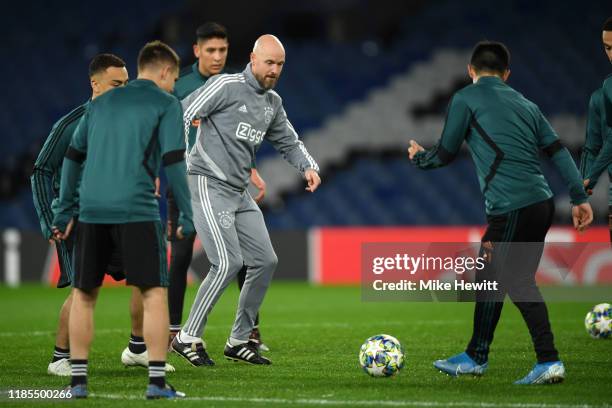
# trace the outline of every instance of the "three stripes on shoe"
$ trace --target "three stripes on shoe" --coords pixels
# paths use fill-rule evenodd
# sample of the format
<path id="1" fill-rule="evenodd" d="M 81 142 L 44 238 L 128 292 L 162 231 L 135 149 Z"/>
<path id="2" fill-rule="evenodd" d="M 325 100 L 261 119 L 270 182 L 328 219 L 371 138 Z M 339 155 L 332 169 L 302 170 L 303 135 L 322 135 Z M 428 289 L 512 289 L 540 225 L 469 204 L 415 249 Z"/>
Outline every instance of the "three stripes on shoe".
<path id="1" fill-rule="evenodd" d="M 251 360 L 255 354 L 250 348 L 243 346 L 236 354 L 236 356 L 247 361 Z M 231 345 L 227 344 L 231 347 Z"/>
<path id="2" fill-rule="evenodd" d="M 191 361 L 197 360 L 199 357 L 198 352 L 194 351 L 194 347 L 191 346 L 191 344 L 187 344 L 189 345 L 184 345 L 182 352 L 182 354 L 188 358 Z M 182 343 L 181 346 L 183 346 Z"/>

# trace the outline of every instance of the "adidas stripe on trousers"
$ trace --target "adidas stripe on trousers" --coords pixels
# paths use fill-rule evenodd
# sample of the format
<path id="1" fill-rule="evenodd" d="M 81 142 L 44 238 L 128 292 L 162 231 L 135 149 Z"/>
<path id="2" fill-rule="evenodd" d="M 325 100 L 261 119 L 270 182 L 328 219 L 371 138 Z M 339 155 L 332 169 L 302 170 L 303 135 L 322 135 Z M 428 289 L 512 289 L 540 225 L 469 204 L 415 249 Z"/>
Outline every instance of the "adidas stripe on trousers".
<path id="1" fill-rule="evenodd" d="M 225 183 L 200 175 L 189 175 L 189 186 L 191 191 L 194 225 L 210 262 L 211 268 L 200 286 L 186 322 L 182 330 L 191 336 L 202 337 L 208 315 L 227 286 L 235 280 L 243 265 L 247 266 L 246 279 L 240 294 L 236 316 L 230 337 L 247 341 L 277 265 L 277 257 L 273 249 L 261 211 L 247 190 L 237 191 Z"/>

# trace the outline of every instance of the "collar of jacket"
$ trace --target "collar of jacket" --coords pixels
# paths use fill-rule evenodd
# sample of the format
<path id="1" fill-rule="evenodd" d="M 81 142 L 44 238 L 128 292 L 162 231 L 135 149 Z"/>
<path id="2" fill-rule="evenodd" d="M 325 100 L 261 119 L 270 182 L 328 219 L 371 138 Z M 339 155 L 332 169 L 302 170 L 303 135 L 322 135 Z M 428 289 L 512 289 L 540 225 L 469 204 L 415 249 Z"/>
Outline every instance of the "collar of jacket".
<path id="1" fill-rule="evenodd" d="M 505 81 L 500 77 L 496 75 L 485 75 L 487 76 L 482 76 L 478 79 L 477 83 L 480 84 L 505 84 Z"/>
<path id="2" fill-rule="evenodd" d="M 254 89 L 256 93 L 261 94 L 262 94 L 268 91 L 267 90 L 261 86 L 253 74 L 252 70 L 251 63 L 248 63 L 244 71 L 243 72 L 246 82 Z"/>
<path id="3" fill-rule="evenodd" d="M 207 76 L 203 75 L 199 69 L 199 60 L 195 60 L 197 61 L 192 65 L 192 72 L 198 76 L 202 81 L 206 82 L 209 78 L 209 76 Z"/>

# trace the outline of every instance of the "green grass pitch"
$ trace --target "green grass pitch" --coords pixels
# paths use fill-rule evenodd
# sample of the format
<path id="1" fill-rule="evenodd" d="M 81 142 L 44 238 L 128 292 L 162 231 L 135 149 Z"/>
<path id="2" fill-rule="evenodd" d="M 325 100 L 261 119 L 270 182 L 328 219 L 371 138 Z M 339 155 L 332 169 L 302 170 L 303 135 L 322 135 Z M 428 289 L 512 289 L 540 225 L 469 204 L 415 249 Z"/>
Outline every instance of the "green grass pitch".
<path id="1" fill-rule="evenodd" d="M 506 303 L 492 348 L 489 370 L 483 378 L 451 378 L 433 370 L 432 361 L 462 351 L 470 334 L 473 305 L 450 303 L 363 303 L 358 287 L 313 287 L 303 283 L 274 282 L 263 305 L 261 329 L 264 341 L 273 350 L 265 354 L 273 360 L 273 366 L 261 367 L 226 361 L 221 355 L 234 315 L 238 290 L 232 285 L 222 297 L 212 314 L 205 335 L 209 352 L 217 364 L 213 367 L 192 367 L 175 355 L 168 356 L 178 371 L 168 375 L 168 381 L 191 398 L 184 401 L 150 402 L 157 405 L 178 404 L 185 407 L 218 406 L 293 406 L 489 407 L 537 408 L 603 406 L 612 402 L 612 340 L 592 340 L 583 329 L 583 318 L 593 303 L 550 303 L 549 309 L 557 346 L 566 365 L 567 379 L 562 385 L 515 387 L 512 382 L 526 374 L 535 362 L 528 332 L 516 308 Z M 58 389 L 67 384 L 69 379 L 48 376 L 45 371 L 52 352 L 57 313 L 67 291 L 38 286 L 26 286 L 19 289 L 0 288 L 0 369 L 0 389 Z M 129 291 L 125 288 L 103 288 L 96 311 L 96 334 L 90 359 L 89 390 L 93 396 L 78 405 L 100 407 L 136 406 L 143 397 L 146 384 L 146 370 L 137 368 L 125 369 L 120 362 L 120 353 L 127 344 L 129 333 L 128 303 Z M 358 366 L 357 355 L 361 344 L 368 336 L 385 332 L 397 337 L 405 346 L 407 365 L 398 376 L 390 378 L 370 378 Z M 58 406 L 58 401 L 26 401 L 8 400 L 5 393 L 0 399 L 0 406 Z M 186 297 L 187 306 L 192 302 L 196 287 L 190 287 Z"/>

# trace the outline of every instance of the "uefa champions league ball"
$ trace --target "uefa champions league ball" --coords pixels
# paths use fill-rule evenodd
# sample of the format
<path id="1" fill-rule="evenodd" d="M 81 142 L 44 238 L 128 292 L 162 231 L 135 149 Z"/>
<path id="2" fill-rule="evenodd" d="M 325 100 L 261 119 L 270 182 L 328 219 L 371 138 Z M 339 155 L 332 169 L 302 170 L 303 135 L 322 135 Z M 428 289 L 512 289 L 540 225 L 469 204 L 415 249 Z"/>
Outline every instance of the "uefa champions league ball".
<path id="1" fill-rule="evenodd" d="M 365 372 L 371 376 L 376 377 L 387 377 L 395 375 L 404 367 L 404 350 L 402 345 L 395 337 L 384 334 L 381 334 L 371 337 L 366 340 L 361 347 L 359 354 L 359 361 L 360 365 Z"/>
<path id="2" fill-rule="evenodd" d="M 612 305 L 606 303 L 595 305 L 592 310 L 588 312 L 585 318 L 585 327 L 590 336 L 594 338 L 601 339 L 610 338 L 612 335 Z"/>

